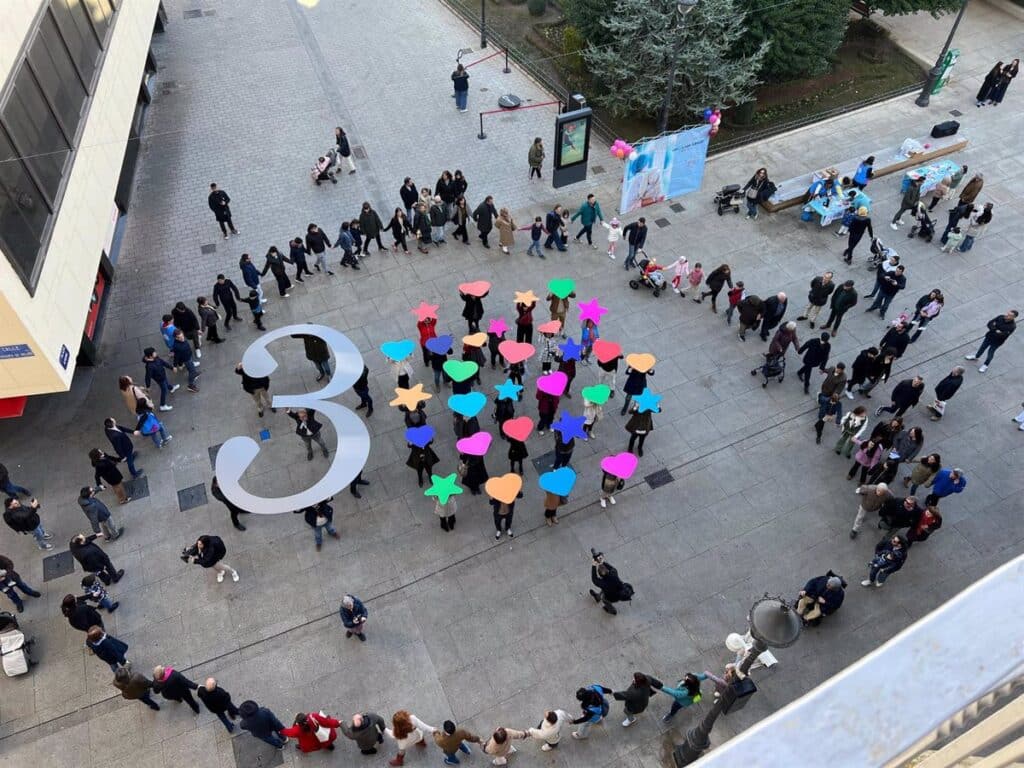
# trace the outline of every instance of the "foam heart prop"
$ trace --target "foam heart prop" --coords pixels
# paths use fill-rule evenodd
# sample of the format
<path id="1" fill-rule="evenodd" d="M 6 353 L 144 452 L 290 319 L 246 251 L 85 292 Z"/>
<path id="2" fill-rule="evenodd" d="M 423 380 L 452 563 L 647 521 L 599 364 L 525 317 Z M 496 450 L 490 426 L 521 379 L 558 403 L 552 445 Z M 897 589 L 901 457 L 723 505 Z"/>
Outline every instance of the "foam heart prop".
<path id="1" fill-rule="evenodd" d="M 583 388 L 581 392 L 583 398 L 588 401 L 597 405 L 602 405 L 610 399 L 611 390 L 609 386 L 604 384 L 598 384 Z"/>
<path id="2" fill-rule="evenodd" d="M 523 442 L 527 440 L 534 428 L 534 421 L 528 416 L 522 416 L 507 420 L 503 423 L 501 428 L 503 433 L 508 437 Z"/>
<path id="3" fill-rule="evenodd" d="M 450 352 L 452 347 L 453 339 L 451 335 L 442 335 L 427 340 L 425 344 L 426 349 L 435 354 L 444 355 Z"/>
<path id="4" fill-rule="evenodd" d="M 477 348 L 482 347 L 487 341 L 487 334 L 484 332 L 478 332 L 476 333 L 464 336 L 462 340 L 464 345 Z"/>
<path id="5" fill-rule="evenodd" d="M 408 443 L 420 448 L 424 447 L 434 439 L 435 433 L 434 427 L 430 425 L 422 425 L 424 426 L 407 428 L 405 434 L 405 438 Z"/>
<path id="6" fill-rule="evenodd" d="M 559 469 L 542 474 L 539 479 L 539 485 L 542 490 L 549 492 L 558 496 L 568 496 L 571 492 L 575 484 L 577 477 L 575 471 L 568 467 L 561 467 Z"/>
<path id="7" fill-rule="evenodd" d="M 448 404 L 452 411 L 460 414 L 466 418 L 471 418 L 478 415 L 486 405 L 487 399 L 483 393 L 477 392 L 471 392 L 466 394 L 451 395 L 448 399 Z"/>
<path id="8" fill-rule="evenodd" d="M 442 366 L 445 373 L 455 382 L 462 382 L 476 375 L 479 369 L 478 363 L 472 361 L 452 360 L 447 360 Z"/>
<path id="9" fill-rule="evenodd" d="M 491 283 L 481 280 L 478 281 L 462 283 L 458 287 L 459 292 L 466 295 L 476 297 L 483 297 L 490 291 Z"/>
<path id="10" fill-rule="evenodd" d="M 481 431 L 470 436 L 457 441 L 456 446 L 459 453 L 476 456 L 482 456 L 486 454 L 491 444 L 493 439 L 490 433 Z"/>
<path id="11" fill-rule="evenodd" d="M 625 357 L 627 365 L 636 371 L 642 373 L 646 373 L 654 367 L 657 361 L 654 355 L 647 353 L 633 353 Z"/>
<path id="12" fill-rule="evenodd" d="M 602 470 L 614 476 L 625 480 L 630 478 L 634 473 L 638 465 L 638 457 L 631 453 L 625 452 L 607 456 L 601 460 L 600 466 Z"/>
<path id="13" fill-rule="evenodd" d="M 503 503 L 510 504 L 515 501 L 522 488 L 523 482 L 521 475 L 513 473 L 508 473 L 499 477 L 492 477 L 487 480 L 485 484 L 485 492 L 492 498 Z"/>
<path id="14" fill-rule="evenodd" d="M 518 342 L 507 340 L 500 343 L 498 347 L 500 354 L 511 364 L 523 362 L 532 356 L 535 352 L 535 347 L 531 344 L 524 342 Z"/>
<path id="15" fill-rule="evenodd" d="M 593 351 L 599 362 L 606 363 L 622 355 L 622 351 L 621 346 L 617 343 L 600 339 L 596 339 L 593 344 Z"/>
<path id="16" fill-rule="evenodd" d="M 404 339 L 397 341 L 389 341 L 381 344 L 380 349 L 384 356 L 396 362 L 403 360 L 411 355 L 415 349 L 415 344 L 414 340 Z"/>
<path id="17" fill-rule="evenodd" d="M 559 398 L 565 391 L 568 385 L 568 377 L 564 372 L 556 371 L 541 375 L 537 380 L 537 387 L 539 391 Z"/>
<path id="18" fill-rule="evenodd" d="M 560 299 L 564 299 L 574 292 L 575 288 L 574 280 L 567 278 L 551 280 L 548 284 L 549 291 Z"/>
<path id="19" fill-rule="evenodd" d="M 558 319 L 548 321 L 538 326 L 538 330 L 542 333 L 556 334 L 560 332 L 562 325 Z"/>

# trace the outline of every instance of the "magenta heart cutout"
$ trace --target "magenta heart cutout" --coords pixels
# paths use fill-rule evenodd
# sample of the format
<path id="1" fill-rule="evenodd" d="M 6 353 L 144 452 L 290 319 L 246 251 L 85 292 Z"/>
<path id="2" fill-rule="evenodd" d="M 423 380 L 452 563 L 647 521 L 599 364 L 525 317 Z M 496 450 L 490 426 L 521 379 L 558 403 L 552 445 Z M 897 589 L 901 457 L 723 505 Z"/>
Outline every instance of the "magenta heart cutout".
<path id="1" fill-rule="evenodd" d="M 604 471 L 616 477 L 623 479 L 629 479 L 634 473 L 638 465 L 638 457 L 631 453 L 625 452 L 607 456 L 602 459 L 600 465 Z"/>
<path id="2" fill-rule="evenodd" d="M 537 380 L 537 388 L 542 392 L 559 398 L 565 391 L 568 385 L 568 376 L 563 372 L 557 371 L 540 376 Z"/>
<path id="3" fill-rule="evenodd" d="M 481 431 L 470 436 L 457 441 L 456 446 L 459 453 L 475 456 L 482 456 L 486 454 L 493 440 L 491 433 Z"/>

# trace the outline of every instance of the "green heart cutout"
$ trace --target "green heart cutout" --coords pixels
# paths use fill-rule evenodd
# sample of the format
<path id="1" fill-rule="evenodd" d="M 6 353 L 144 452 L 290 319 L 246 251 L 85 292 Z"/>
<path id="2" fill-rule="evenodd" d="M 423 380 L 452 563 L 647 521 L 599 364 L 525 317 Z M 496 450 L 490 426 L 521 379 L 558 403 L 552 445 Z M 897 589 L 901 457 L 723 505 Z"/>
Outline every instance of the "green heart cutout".
<path id="1" fill-rule="evenodd" d="M 549 291 L 560 299 L 564 299 L 574 292 L 575 288 L 574 280 L 568 278 L 555 279 L 549 282 L 548 287 Z"/>
<path id="2" fill-rule="evenodd" d="M 476 375 L 479 369 L 478 363 L 471 361 L 448 360 L 443 365 L 444 372 L 455 382 L 462 382 Z"/>
<path id="3" fill-rule="evenodd" d="M 602 405 L 610 399 L 611 391 L 609 386 L 605 384 L 596 384 L 582 389 L 582 394 L 583 398 L 597 405 Z"/>

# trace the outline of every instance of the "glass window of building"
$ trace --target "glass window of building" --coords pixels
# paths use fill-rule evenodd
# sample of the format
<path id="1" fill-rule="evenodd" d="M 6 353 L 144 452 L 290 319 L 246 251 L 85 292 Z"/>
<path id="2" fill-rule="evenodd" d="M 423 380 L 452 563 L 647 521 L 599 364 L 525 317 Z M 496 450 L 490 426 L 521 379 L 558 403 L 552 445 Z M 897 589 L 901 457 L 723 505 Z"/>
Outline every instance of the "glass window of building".
<path id="1" fill-rule="evenodd" d="M 38 186 L 29 174 L 24 162 L 20 161 L 14 148 L 5 132 L 0 129 L 0 243 L 11 264 L 27 286 L 34 286 L 36 269 L 42 240 L 51 216 L 51 209 Z"/>

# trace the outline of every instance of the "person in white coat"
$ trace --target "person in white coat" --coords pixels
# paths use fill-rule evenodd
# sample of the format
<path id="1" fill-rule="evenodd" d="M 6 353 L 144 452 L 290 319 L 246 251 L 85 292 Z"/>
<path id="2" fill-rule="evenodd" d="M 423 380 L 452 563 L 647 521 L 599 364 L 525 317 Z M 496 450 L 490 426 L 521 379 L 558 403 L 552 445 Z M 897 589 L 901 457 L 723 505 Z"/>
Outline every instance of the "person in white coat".
<path id="1" fill-rule="evenodd" d="M 425 738 L 426 733 L 433 734 L 436 729 L 422 721 L 414 715 L 405 710 L 399 710 L 393 714 L 391 727 L 385 728 L 385 735 L 394 740 L 397 746 L 397 755 L 388 762 L 390 766 L 403 766 L 405 754 L 409 747 L 414 746 L 425 749 L 427 745 Z"/>
<path id="2" fill-rule="evenodd" d="M 560 741 L 562 728 L 567 723 L 571 722 L 572 716 L 564 710 L 557 709 L 547 711 L 538 726 L 527 730 L 527 735 L 538 741 L 542 742 L 541 751 L 549 751 L 557 747 Z"/>
<path id="3" fill-rule="evenodd" d="M 616 258 L 615 254 L 616 246 L 622 235 L 622 231 L 618 218 L 613 218 L 610 223 L 602 220 L 601 224 L 607 231 L 608 249 L 607 253 L 609 257 L 614 260 Z"/>
<path id="4" fill-rule="evenodd" d="M 684 279 L 688 277 L 691 271 L 690 263 L 686 258 L 681 256 L 662 270 L 666 272 L 673 269 L 674 273 L 671 282 L 674 292 L 681 295 L 686 295 L 682 292 L 686 289 L 683 283 Z"/>

